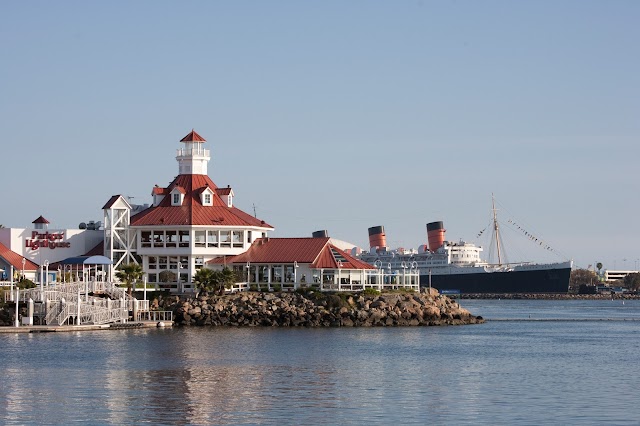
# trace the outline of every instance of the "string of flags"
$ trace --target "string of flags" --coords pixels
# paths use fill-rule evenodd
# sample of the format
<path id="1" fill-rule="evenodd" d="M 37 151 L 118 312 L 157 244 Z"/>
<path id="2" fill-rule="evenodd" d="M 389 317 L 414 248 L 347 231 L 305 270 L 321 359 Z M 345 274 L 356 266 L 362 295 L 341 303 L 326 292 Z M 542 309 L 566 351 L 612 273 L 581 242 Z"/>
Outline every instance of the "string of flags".
<path id="1" fill-rule="evenodd" d="M 486 226 L 484 229 L 480 231 L 477 235 L 477 239 L 479 237 L 485 232 L 486 228 Z"/>
<path id="2" fill-rule="evenodd" d="M 507 222 L 515 227 L 527 237 L 531 240 L 537 243 L 546 250 L 553 251 L 555 250 L 543 241 L 535 236 L 519 225 L 514 221 L 510 219 Z"/>

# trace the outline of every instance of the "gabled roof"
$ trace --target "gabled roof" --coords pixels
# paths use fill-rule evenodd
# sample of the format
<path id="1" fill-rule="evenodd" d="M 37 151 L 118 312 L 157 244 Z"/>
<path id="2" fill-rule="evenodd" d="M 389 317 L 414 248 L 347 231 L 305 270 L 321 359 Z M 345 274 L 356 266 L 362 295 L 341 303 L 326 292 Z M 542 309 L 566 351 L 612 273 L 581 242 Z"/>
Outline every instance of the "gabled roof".
<path id="1" fill-rule="evenodd" d="M 4 259 L 8 263 L 13 266 L 15 270 L 22 270 L 23 266 L 22 261 L 25 260 L 24 270 L 29 271 L 33 271 L 38 269 L 38 265 L 33 262 L 14 252 L 0 242 L 0 258 Z"/>
<path id="2" fill-rule="evenodd" d="M 171 192 L 178 192 L 184 195 L 185 193 L 186 195 L 186 190 L 182 187 L 178 185 L 174 186 Z"/>
<path id="3" fill-rule="evenodd" d="M 225 187 L 227 188 L 218 188 L 214 191 L 219 195 L 228 195 L 232 193 L 232 189 L 229 187 Z"/>
<path id="4" fill-rule="evenodd" d="M 328 237 L 324 238 L 258 238 L 245 253 L 226 259 L 226 263 L 235 264 L 258 263 L 290 263 L 297 262 L 303 264 L 309 264 L 313 268 L 337 269 L 339 267 L 343 269 L 375 269 L 375 267 L 353 257 L 331 244 Z M 219 258 L 209 262 L 218 264 L 222 263 Z"/>
<path id="5" fill-rule="evenodd" d="M 40 216 L 31 223 L 38 224 L 49 224 L 50 222 L 41 215 L 42 216 Z"/>
<path id="6" fill-rule="evenodd" d="M 109 209 L 120 199 L 121 199 L 121 201 L 125 203 L 126 206 L 130 209 L 131 207 L 127 200 L 121 195 L 113 195 L 108 201 L 102 208 L 102 210 Z"/>
<path id="7" fill-rule="evenodd" d="M 190 133 L 180 140 L 180 142 L 197 142 L 202 143 L 207 141 L 196 132 L 192 129 Z"/>
<path id="8" fill-rule="evenodd" d="M 152 191 L 152 195 L 164 195 L 168 192 L 166 192 L 166 188 L 163 188 L 156 185 L 153 189 Z"/>
<path id="9" fill-rule="evenodd" d="M 207 175 L 190 175 L 185 174 L 177 176 L 171 184 L 165 190 L 170 193 L 177 186 L 182 188 L 185 192 L 183 203 L 179 206 L 172 206 L 170 198 L 165 198 L 156 206 L 150 207 L 131 217 L 131 226 L 176 225 L 204 225 L 235 226 L 252 226 L 273 229 L 271 225 L 246 213 L 235 207 L 228 207 L 226 202 L 221 199 L 215 192 L 217 187 Z M 203 206 L 199 194 L 207 186 L 214 191 L 211 206 Z"/>

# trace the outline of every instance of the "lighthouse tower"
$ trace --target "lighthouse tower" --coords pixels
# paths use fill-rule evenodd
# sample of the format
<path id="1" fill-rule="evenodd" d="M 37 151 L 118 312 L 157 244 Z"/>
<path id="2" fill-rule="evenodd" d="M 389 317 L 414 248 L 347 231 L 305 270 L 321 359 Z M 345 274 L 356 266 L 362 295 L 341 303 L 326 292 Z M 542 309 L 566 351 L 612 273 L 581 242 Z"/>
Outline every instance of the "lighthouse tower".
<path id="1" fill-rule="evenodd" d="M 210 154 L 209 150 L 203 148 L 203 144 L 207 141 L 192 129 L 192 131 L 182 139 L 180 141 L 185 146 L 177 150 L 177 154 L 176 159 L 179 164 L 179 175 L 207 175 L 207 165 L 210 158 Z"/>

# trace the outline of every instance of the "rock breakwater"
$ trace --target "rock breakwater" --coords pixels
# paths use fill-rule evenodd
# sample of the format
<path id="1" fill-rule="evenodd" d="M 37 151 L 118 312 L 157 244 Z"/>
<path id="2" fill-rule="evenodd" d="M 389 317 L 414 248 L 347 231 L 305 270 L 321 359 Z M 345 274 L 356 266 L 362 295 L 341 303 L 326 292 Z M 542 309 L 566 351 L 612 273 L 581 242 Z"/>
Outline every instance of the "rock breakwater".
<path id="1" fill-rule="evenodd" d="M 380 295 L 350 294 L 328 294 L 316 292 L 302 293 L 272 293 L 247 292 L 230 295 L 216 296 L 203 295 L 196 298 L 182 298 L 171 296 L 158 300 L 155 304 L 158 309 L 174 311 L 174 324 L 181 326 L 258 326 L 281 327 L 293 326 L 312 327 L 336 327 L 418 326 L 455 325 L 484 323 L 483 318 L 473 315 L 456 302 L 443 295 L 419 293 L 384 293 Z"/>

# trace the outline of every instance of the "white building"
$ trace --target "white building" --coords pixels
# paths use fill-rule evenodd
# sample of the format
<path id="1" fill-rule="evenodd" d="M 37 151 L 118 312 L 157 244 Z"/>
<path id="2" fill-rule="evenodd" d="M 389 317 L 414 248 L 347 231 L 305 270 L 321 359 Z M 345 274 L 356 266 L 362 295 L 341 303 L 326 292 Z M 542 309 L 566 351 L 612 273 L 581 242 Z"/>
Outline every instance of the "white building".
<path id="1" fill-rule="evenodd" d="M 141 264 L 148 283 L 158 283 L 160 288 L 167 288 L 174 292 L 187 292 L 193 290 L 192 277 L 207 262 L 218 257 L 231 256 L 245 252 L 257 238 L 266 237 L 268 232 L 274 229 L 271 225 L 242 211 L 234 206 L 234 192 L 230 187 L 218 188 L 206 173 L 211 152 L 203 147 L 206 139 L 192 131 L 180 141 L 184 146 L 177 150 L 178 174 L 167 187 L 154 186 L 151 193 L 153 204 L 136 213 L 123 195 L 114 195 L 104 206 L 104 231 L 105 255 L 112 259 L 114 269 L 118 269 L 122 264 L 133 262 Z"/>
<path id="2" fill-rule="evenodd" d="M 4 280 L 10 280 L 10 272 L 12 265 L 14 271 L 28 279 L 39 282 L 41 278 L 42 270 L 48 270 L 49 276 L 49 281 L 55 281 L 57 270 L 53 268 L 49 270 L 48 265 L 54 264 L 67 258 L 86 254 L 100 246 L 103 240 L 103 231 L 95 229 L 49 229 L 50 222 L 42 216 L 32 222 L 33 226 L 29 228 L 0 228 L 0 269 L 4 270 Z"/>

